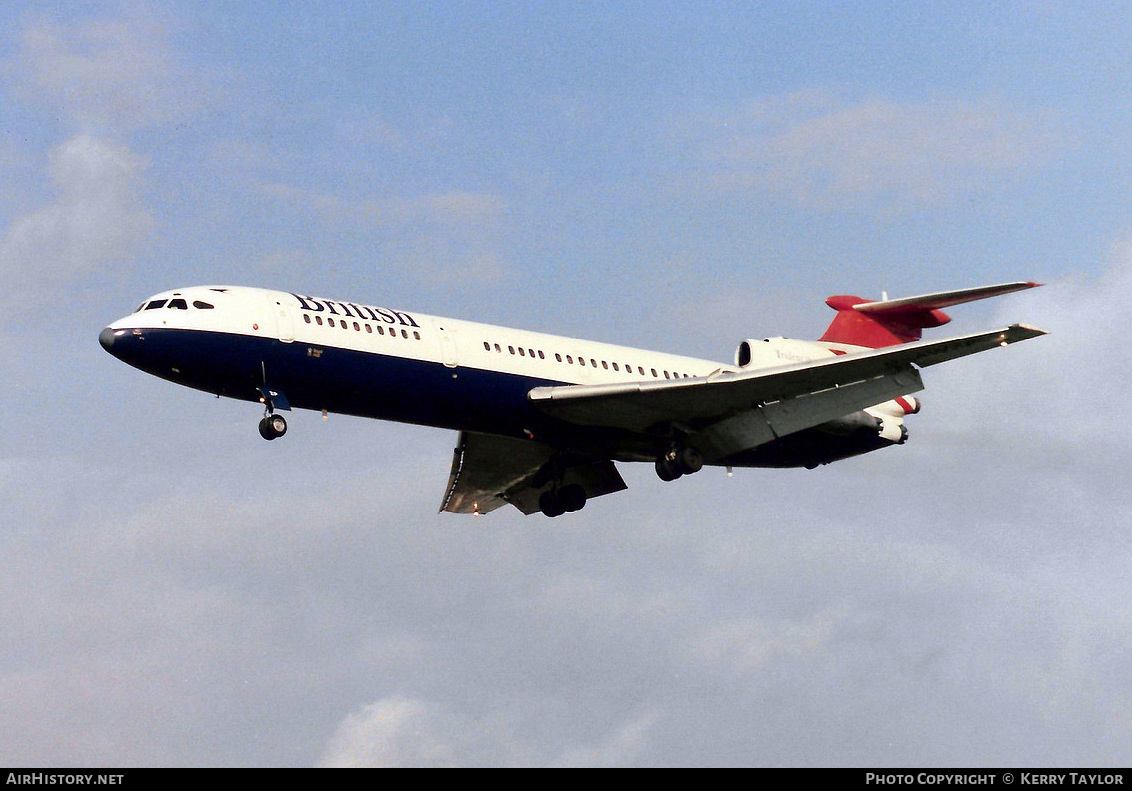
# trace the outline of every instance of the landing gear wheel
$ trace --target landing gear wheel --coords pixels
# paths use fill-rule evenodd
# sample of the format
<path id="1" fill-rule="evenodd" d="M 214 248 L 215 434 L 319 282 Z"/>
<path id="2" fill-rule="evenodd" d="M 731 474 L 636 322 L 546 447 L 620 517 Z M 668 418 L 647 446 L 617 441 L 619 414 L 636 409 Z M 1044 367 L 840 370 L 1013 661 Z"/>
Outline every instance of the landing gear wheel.
<path id="1" fill-rule="evenodd" d="M 547 490 L 540 495 L 539 502 L 540 511 L 546 516 L 553 518 L 561 515 L 567 511 L 558 494 L 555 490 Z"/>
<path id="2" fill-rule="evenodd" d="M 560 502 L 567 512 L 575 512 L 582 509 L 586 503 L 586 497 L 585 492 L 582 486 L 577 484 L 571 484 L 564 487 L 559 491 L 558 498 Z"/>
<path id="3" fill-rule="evenodd" d="M 704 467 L 703 455 L 696 449 L 692 447 L 676 447 L 658 458 L 655 465 L 658 476 L 665 481 L 675 480 L 683 475 L 696 473 Z"/>
<path id="4" fill-rule="evenodd" d="M 692 474 L 701 470 L 704 464 L 702 454 L 694 448 L 686 447 L 677 452 L 675 460 L 676 467 L 684 474 Z"/>
<path id="5" fill-rule="evenodd" d="M 662 480 L 667 482 L 676 480 L 683 474 L 667 456 L 660 456 L 655 463 L 655 469 L 658 476 Z"/>
<path id="6" fill-rule="evenodd" d="M 264 417 L 259 424 L 259 432 L 265 440 L 273 440 L 284 435 L 287 430 L 287 423 L 281 415 L 273 414 Z"/>

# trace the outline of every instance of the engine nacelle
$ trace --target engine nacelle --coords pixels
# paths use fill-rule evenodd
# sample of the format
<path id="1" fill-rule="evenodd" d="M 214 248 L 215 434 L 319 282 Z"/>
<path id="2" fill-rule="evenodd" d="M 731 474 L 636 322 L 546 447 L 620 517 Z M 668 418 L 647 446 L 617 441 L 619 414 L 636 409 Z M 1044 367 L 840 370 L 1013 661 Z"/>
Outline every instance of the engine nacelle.
<path id="1" fill-rule="evenodd" d="M 914 414 L 920 411 L 921 403 L 914 397 L 907 395 L 866 409 L 865 412 L 879 419 L 881 423 L 878 433 L 880 437 L 897 444 L 902 444 L 908 439 L 908 430 L 904 425 L 903 418 L 909 414 Z"/>
<path id="2" fill-rule="evenodd" d="M 777 337 L 762 339 L 746 339 L 739 344 L 735 354 L 735 364 L 740 367 L 772 367 L 793 364 L 828 357 L 832 354 L 826 346 L 808 341 Z"/>

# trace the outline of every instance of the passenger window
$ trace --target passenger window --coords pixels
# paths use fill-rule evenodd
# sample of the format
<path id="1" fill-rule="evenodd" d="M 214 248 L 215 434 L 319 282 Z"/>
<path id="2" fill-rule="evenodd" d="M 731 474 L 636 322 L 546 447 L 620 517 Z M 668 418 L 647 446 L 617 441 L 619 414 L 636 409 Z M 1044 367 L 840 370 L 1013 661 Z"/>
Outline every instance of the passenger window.
<path id="1" fill-rule="evenodd" d="M 602 363 L 602 368 L 606 370 L 608 370 L 609 367 L 607 362 L 603 360 Z"/>
<path id="2" fill-rule="evenodd" d="M 669 373 L 667 370 L 663 371 L 665 379 L 669 379 L 671 378 Z"/>
<path id="3" fill-rule="evenodd" d="M 596 368 L 598 366 L 597 365 L 596 361 L 592 358 L 590 358 L 590 363 L 592 367 Z"/>
<path id="4" fill-rule="evenodd" d="M 573 360 L 571 355 L 566 355 L 566 360 L 568 364 L 573 364 Z"/>
<path id="5" fill-rule="evenodd" d="M 354 321 L 353 324 L 354 330 L 360 332 L 361 328 L 358 322 Z"/>
<path id="6" fill-rule="evenodd" d="M 415 340 L 420 340 L 421 338 L 420 333 L 417 331 L 413 331 L 413 336 Z"/>
<path id="7" fill-rule="evenodd" d="M 382 336 L 385 334 L 384 329 L 381 325 L 377 325 L 377 333 Z"/>
<path id="8" fill-rule="evenodd" d="M 518 351 L 519 356 L 525 356 L 525 353 L 523 348 L 519 346 Z"/>
<path id="9" fill-rule="evenodd" d="M 614 362 L 613 361 L 612 366 L 614 371 L 619 371 L 618 363 Z"/>
<path id="10" fill-rule="evenodd" d="M 373 330 L 372 331 L 372 326 L 367 323 L 366 325 L 365 323 L 365 329 L 367 333 L 372 334 Z"/>
<path id="11" fill-rule="evenodd" d="M 515 348 L 509 344 L 508 349 L 510 354 L 514 355 L 515 353 Z"/>
<path id="12" fill-rule="evenodd" d="M 644 371 L 643 367 L 639 366 L 638 365 L 638 370 L 640 375 L 645 375 L 645 371 Z"/>
<path id="13" fill-rule="evenodd" d="M 584 366 L 586 365 L 585 359 L 579 356 L 578 361 L 579 365 Z"/>
<path id="14" fill-rule="evenodd" d="M 330 327 L 335 327 L 335 323 L 333 318 L 328 317 L 327 320 L 329 328 Z"/>
<path id="15" fill-rule="evenodd" d="M 560 353 L 555 353 L 555 357 L 557 361 L 561 363 L 562 361 L 562 357 Z"/>
<path id="16" fill-rule="evenodd" d="M 304 313 L 303 316 L 305 323 L 310 324 L 311 322 L 311 318 L 309 314 Z M 194 305 L 198 305 L 202 303 L 194 303 Z"/>
<path id="17" fill-rule="evenodd" d="M 494 348 L 496 352 L 501 353 L 501 349 L 500 344 L 496 343 L 495 342 L 494 347 Z"/>
<path id="18" fill-rule="evenodd" d="M 407 340 L 409 336 L 407 330 L 402 329 L 401 331 L 402 337 Z"/>
<path id="19" fill-rule="evenodd" d="M 485 350 L 490 351 L 491 349 L 490 344 L 484 340 L 483 344 L 485 348 Z"/>
<path id="20" fill-rule="evenodd" d="M 316 316 L 315 319 L 316 323 L 321 326 L 322 324 L 323 326 L 323 320 L 321 316 Z"/>
<path id="21" fill-rule="evenodd" d="M 540 360 L 545 358 L 544 354 L 542 350 L 538 350 L 538 356 Z"/>
<path id="22" fill-rule="evenodd" d="M 533 349 L 528 349 L 528 356 L 532 358 L 536 357 L 535 356 L 535 353 Z"/>
<path id="23" fill-rule="evenodd" d="M 200 300 L 196 300 L 192 303 L 194 307 L 200 309 L 212 309 L 215 307 L 211 304 Z M 307 323 L 310 323 L 309 317 L 306 313 L 303 317 L 307 318 Z"/>
<path id="24" fill-rule="evenodd" d="M 651 371 L 651 373 L 654 378 L 658 376 L 657 370 L 655 369 L 650 369 Z"/>

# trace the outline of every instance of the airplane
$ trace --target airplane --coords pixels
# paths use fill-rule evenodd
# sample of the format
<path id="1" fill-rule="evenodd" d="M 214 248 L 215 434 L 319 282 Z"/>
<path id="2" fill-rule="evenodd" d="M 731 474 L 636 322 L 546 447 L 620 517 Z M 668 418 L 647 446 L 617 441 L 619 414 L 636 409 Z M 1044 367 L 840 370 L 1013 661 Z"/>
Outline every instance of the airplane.
<path id="1" fill-rule="evenodd" d="M 123 362 L 164 379 L 213 394 L 263 404 L 260 436 L 273 441 L 287 433 L 283 412 L 298 408 L 453 429 L 460 433 L 440 511 L 481 515 L 510 503 L 524 513 L 554 517 L 581 509 L 589 499 L 627 489 L 614 462 L 651 462 L 661 480 L 672 481 L 706 467 L 814 467 L 906 442 L 905 416 L 919 412 L 920 368 L 1043 335 L 1045 331 L 1023 324 L 935 341 L 922 341 L 922 331 L 951 321 L 941 308 L 1033 288 L 1041 283 L 1014 282 L 890 300 L 841 295 L 825 300 L 837 313 L 817 342 L 777 337 L 742 340 L 731 364 L 287 292 L 240 286 L 200 286 L 158 293 L 99 333 L 100 346 Z"/>

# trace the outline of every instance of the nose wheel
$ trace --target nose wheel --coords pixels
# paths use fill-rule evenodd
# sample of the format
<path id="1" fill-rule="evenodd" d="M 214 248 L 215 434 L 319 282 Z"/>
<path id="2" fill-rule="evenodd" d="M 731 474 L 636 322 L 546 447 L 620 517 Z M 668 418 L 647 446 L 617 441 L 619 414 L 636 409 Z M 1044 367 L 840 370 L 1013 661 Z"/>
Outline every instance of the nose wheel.
<path id="1" fill-rule="evenodd" d="M 266 440 L 273 440 L 284 435 L 287 430 L 287 422 L 282 416 L 276 413 L 276 409 L 291 410 L 290 405 L 285 395 L 281 391 L 266 387 L 257 388 L 261 396 L 259 400 L 265 407 L 264 415 L 259 424 L 259 433 Z"/>
<path id="2" fill-rule="evenodd" d="M 259 432 L 265 440 L 273 440 L 284 435 L 287 430 L 287 425 L 286 421 L 281 415 L 275 414 L 268 414 L 259 422 Z"/>

